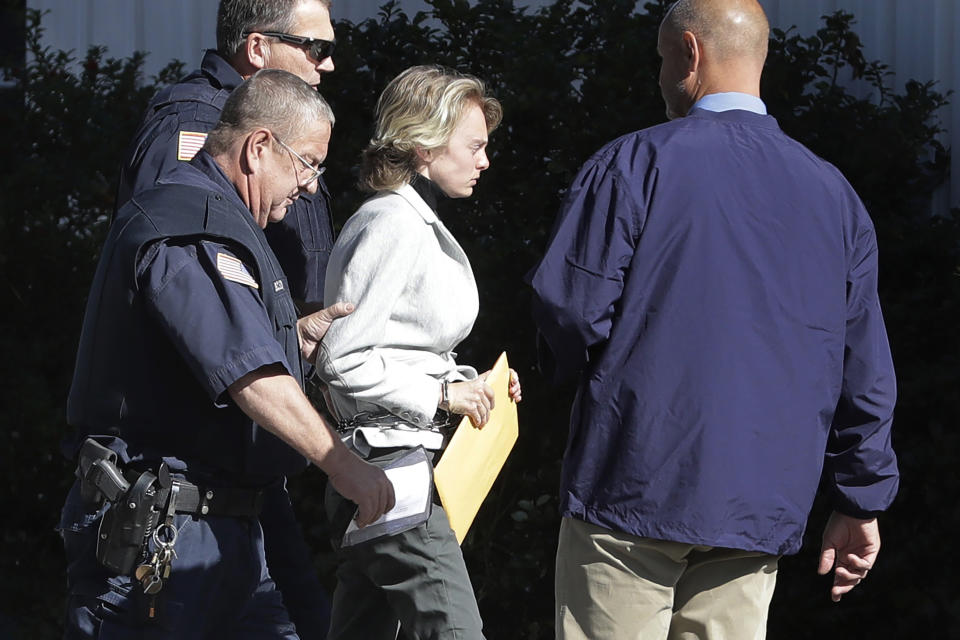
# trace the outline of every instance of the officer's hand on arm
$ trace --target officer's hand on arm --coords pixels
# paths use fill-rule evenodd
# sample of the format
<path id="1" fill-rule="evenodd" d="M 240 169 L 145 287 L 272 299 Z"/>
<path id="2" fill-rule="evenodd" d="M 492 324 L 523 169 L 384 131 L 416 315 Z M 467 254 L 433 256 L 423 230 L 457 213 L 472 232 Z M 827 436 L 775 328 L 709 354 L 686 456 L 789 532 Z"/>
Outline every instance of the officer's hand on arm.
<path id="1" fill-rule="evenodd" d="M 296 380 L 288 374 L 282 365 L 268 365 L 246 374 L 228 387 L 228 393 L 240 409 L 258 424 L 276 435 L 328 474 L 335 488 L 345 497 L 356 503 L 359 509 L 357 524 L 362 527 L 372 522 L 394 506 L 395 498 L 392 484 L 381 469 L 362 460 L 352 453 L 332 431 L 304 394 Z"/>
<path id="2" fill-rule="evenodd" d="M 880 549 L 880 537 L 877 519 L 859 519 L 834 511 L 830 517 L 824 531 L 818 570 L 819 575 L 826 575 L 832 568 L 835 574 L 830 596 L 834 602 L 840 601 L 841 597 L 862 581 L 873 566 Z"/>
<path id="3" fill-rule="evenodd" d="M 489 414 L 494 405 L 494 391 L 485 381 L 490 372 L 488 371 L 473 380 L 449 383 L 448 388 L 448 403 L 446 410 L 452 413 L 466 415 L 470 417 L 474 426 L 481 427 L 489 420 Z"/>
<path id="4" fill-rule="evenodd" d="M 311 364 L 315 364 L 319 344 L 335 319 L 349 315 L 355 308 L 352 303 L 340 302 L 300 318 L 297 322 L 297 328 L 300 344 L 301 355 L 303 359 Z"/>

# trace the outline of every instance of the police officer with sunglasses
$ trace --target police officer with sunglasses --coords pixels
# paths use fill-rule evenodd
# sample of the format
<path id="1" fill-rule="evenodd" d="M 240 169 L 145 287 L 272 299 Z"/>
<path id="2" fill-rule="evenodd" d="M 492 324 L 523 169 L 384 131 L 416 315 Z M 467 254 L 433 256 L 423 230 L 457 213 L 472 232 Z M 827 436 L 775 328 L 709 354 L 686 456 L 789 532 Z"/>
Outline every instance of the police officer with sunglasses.
<path id="1" fill-rule="evenodd" d="M 206 51 L 200 68 L 178 83 L 163 90 L 154 98 L 130 147 L 122 168 L 118 199 L 118 209 L 134 194 L 151 187 L 158 178 L 179 164 L 190 160 L 203 143 L 204 136 L 216 123 L 227 95 L 245 79 L 261 68 L 277 68 L 293 73 L 315 88 L 319 87 L 323 74 L 334 70 L 333 54 L 335 43 L 329 10 L 329 0 L 221 0 L 218 11 L 217 49 Z M 268 239 L 290 281 L 293 296 L 303 312 L 316 310 L 323 297 L 323 283 L 333 235 L 329 212 L 329 191 L 321 178 L 316 194 L 302 198 L 291 210 L 284 221 L 268 232 Z"/>

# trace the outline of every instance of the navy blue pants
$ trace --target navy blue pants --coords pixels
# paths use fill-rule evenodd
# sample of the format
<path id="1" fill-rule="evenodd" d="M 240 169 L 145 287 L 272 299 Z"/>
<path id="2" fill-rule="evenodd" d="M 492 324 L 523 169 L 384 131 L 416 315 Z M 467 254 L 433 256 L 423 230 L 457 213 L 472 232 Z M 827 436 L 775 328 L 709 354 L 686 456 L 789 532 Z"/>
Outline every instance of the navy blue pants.
<path id="1" fill-rule="evenodd" d="M 306 545 L 300 524 L 296 519 L 288 494 L 283 486 L 279 485 L 268 489 L 264 496 L 263 508 L 259 518 L 264 538 L 264 548 L 269 572 L 282 596 L 284 604 L 301 640 L 324 640 L 327 636 L 330 620 L 331 604 L 329 595 L 321 583 L 313 561 L 313 551 Z"/>
<path id="2" fill-rule="evenodd" d="M 239 639 L 270 638 L 295 639 L 299 638 L 267 568 L 260 522 L 255 518 L 204 517 L 199 519 L 179 514 L 175 522 L 179 532 L 171 577 L 156 598 L 157 615 L 154 621 L 146 621 L 148 601 L 137 582 L 127 576 L 115 576 L 100 566 L 95 557 L 97 531 L 103 511 L 90 512 L 83 506 L 76 484 L 68 496 L 62 515 L 61 526 L 67 560 L 68 596 L 64 638 L 83 638 L 163 638 L 192 639 L 235 638 Z M 308 557 L 302 560 L 312 568 Z"/>

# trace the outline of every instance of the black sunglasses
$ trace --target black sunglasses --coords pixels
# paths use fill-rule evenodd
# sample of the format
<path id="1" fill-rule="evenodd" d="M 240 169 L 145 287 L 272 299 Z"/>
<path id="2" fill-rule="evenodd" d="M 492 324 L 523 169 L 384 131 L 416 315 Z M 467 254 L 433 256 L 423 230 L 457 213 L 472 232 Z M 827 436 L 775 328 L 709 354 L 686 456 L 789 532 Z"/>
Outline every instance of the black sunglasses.
<path id="1" fill-rule="evenodd" d="M 285 42 L 309 48 L 309 52 L 312 57 L 319 62 L 333 55 L 336 43 L 332 41 L 299 36 L 280 32 L 266 31 L 258 32 L 243 32 L 242 36 L 247 37 L 252 33 L 259 33 L 265 36 L 273 37 Z"/>

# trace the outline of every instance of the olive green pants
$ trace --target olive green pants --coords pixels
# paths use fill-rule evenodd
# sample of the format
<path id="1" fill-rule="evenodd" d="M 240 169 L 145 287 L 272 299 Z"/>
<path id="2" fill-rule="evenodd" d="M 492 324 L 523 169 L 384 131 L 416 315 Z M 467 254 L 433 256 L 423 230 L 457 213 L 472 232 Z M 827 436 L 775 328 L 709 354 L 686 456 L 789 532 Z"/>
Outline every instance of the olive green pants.
<path id="1" fill-rule="evenodd" d="M 461 551 L 443 508 L 435 503 L 429 520 L 408 531 L 378 538 L 352 546 L 340 547 L 338 539 L 333 541 L 338 560 L 337 585 L 333 599 L 329 640 L 395 640 L 399 621 L 407 636 L 424 640 L 483 640 L 482 621 Z M 341 536 L 357 507 L 328 486 L 325 504 L 332 531 Z M 381 464 L 405 452 L 400 451 L 369 462 Z"/>
<path id="2" fill-rule="evenodd" d="M 768 608 L 775 586 L 778 557 L 763 553 L 654 540 L 613 531 L 574 519 L 564 518 L 561 525 L 556 565 L 556 638 L 564 640 L 760 640 L 765 637 Z"/>

